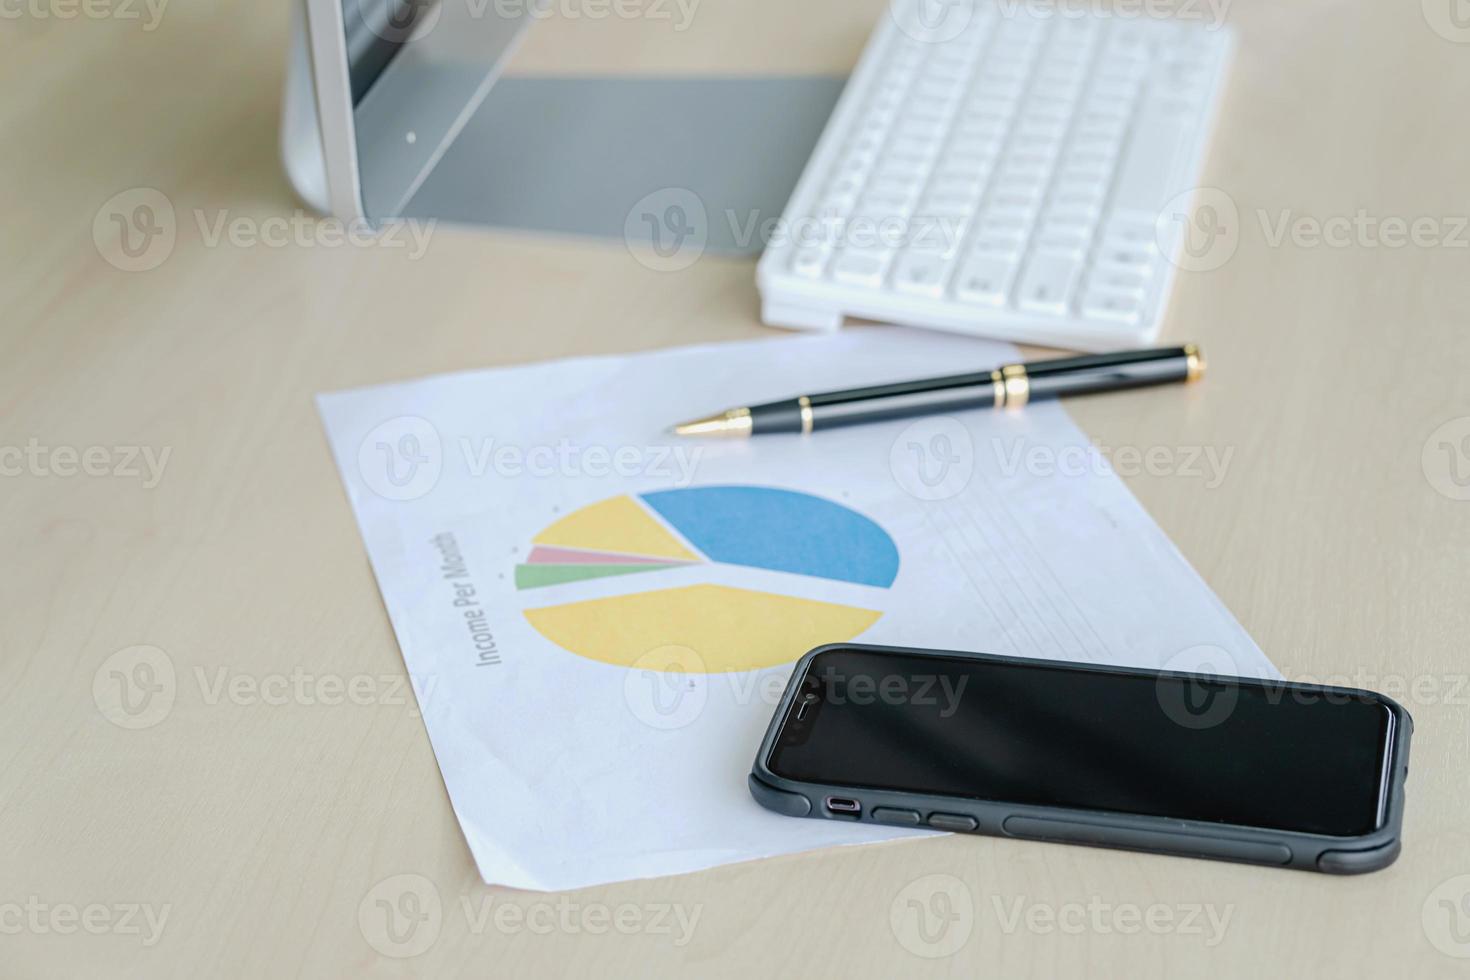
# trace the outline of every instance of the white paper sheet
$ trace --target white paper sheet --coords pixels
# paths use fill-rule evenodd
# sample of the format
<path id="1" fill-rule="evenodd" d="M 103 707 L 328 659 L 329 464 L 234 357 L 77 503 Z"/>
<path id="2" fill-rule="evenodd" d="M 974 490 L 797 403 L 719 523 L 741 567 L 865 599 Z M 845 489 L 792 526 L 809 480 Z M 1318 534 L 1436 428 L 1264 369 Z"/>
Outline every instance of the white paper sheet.
<path id="1" fill-rule="evenodd" d="M 797 436 L 697 442 L 667 436 L 669 424 L 734 405 L 868 383 L 985 368 L 1016 358 L 1008 345 L 895 329 L 700 347 L 464 373 L 320 396 L 319 405 L 457 815 L 484 881 L 544 891 L 683 872 L 770 855 L 923 833 L 777 816 L 749 797 L 745 777 L 794 659 L 818 642 L 847 640 L 1272 677 L 1276 671 L 1056 404 L 1035 404 L 1018 413 L 983 411 Z M 583 571 L 587 564 L 619 565 L 619 575 Z"/>

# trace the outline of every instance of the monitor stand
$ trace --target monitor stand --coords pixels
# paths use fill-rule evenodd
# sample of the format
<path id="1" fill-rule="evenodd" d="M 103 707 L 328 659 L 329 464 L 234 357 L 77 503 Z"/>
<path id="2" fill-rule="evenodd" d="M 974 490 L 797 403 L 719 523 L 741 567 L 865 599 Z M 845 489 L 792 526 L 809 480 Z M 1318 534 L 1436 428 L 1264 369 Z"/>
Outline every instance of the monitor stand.
<path id="1" fill-rule="evenodd" d="M 520 77 L 501 77 L 405 208 L 403 216 L 622 241 L 670 267 L 700 251 L 734 255 L 758 254 L 793 190 L 843 87 L 844 79 L 827 77 L 738 78 Z"/>
<path id="2" fill-rule="evenodd" d="M 679 268 L 703 252 L 751 256 L 761 251 L 794 188 L 846 81 L 831 77 L 537 76 L 499 77 L 432 168 L 402 202 L 393 190 L 407 180 L 390 159 L 359 162 L 364 213 L 373 221 L 416 218 L 622 242 L 658 268 Z M 293 3 L 293 48 L 289 59 L 282 130 L 283 163 L 297 192 L 316 211 L 330 212 L 320 123 L 306 29 L 305 2 Z M 410 88 L 431 104 L 414 111 L 451 112 L 486 73 L 484 65 L 438 65 Z M 358 146 L 382 146 L 383 134 L 359 135 Z"/>

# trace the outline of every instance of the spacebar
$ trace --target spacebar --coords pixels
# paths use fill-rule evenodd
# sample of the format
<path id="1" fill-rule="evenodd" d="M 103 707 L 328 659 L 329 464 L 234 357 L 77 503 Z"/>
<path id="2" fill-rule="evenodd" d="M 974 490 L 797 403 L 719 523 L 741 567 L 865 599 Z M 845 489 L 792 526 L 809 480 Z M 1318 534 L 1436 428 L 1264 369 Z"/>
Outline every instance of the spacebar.
<path id="1" fill-rule="evenodd" d="M 1124 155 L 1113 201 L 1113 216 L 1141 217 L 1153 221 L 1165 201 L 1186 188 L 1173 186 L 1173 178 L 1182 143 L 1190 128 L 1188 112 L 1179 103 L 1150 98 L 1140 112 Z"/>

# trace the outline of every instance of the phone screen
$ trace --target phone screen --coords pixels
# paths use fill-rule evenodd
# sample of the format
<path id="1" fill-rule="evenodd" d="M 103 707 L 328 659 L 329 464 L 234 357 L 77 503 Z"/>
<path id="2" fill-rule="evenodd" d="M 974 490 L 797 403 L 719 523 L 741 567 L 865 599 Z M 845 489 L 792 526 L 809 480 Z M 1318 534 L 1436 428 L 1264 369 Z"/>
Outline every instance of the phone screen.
<path id="1" fill-rule="evenodd" d="M 1022 665 L 971 658 L 839 649 L 812 658 L 767 763 L 773 773 L 793 780 L 1035 805 L 1147 815 L 1340 836 L 1357 836 L 1375 830 L 1383 820 L 1393 715 L 1381 700 L 1296 688 L 1288 684 L 1191 676 L 1118 673 L 1044 664 Z"/>

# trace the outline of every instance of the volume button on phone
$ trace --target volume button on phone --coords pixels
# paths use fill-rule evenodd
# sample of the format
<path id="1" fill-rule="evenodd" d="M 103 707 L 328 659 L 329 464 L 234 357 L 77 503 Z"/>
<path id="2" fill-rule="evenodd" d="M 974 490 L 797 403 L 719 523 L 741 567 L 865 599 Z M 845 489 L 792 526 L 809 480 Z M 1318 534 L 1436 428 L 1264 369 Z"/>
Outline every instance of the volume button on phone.
<path id="1" fill-rule="evenodd" d="M 921 822 L 920 814 L 916 811 L 902 808 L 884 807 L 874 807 L 870 813 L 871 819 L 877 822 L 888 824 L 907 826 L 918 826 Z"/>
<path id="2" fill-rule="evenodd" d="M 958 832 L 974 832 L 978 827 L 978 821 L 972 817 L 958 814 L 940 813 L 931 813 L 928 819 L 929 826 L 939 830 Z"/>

